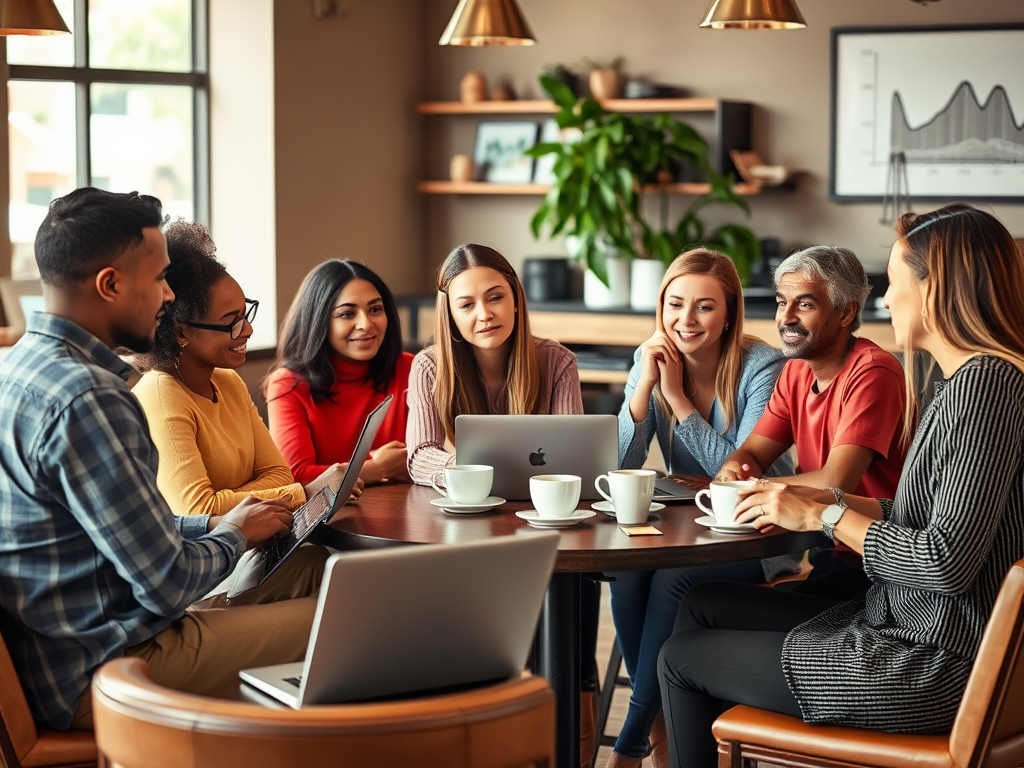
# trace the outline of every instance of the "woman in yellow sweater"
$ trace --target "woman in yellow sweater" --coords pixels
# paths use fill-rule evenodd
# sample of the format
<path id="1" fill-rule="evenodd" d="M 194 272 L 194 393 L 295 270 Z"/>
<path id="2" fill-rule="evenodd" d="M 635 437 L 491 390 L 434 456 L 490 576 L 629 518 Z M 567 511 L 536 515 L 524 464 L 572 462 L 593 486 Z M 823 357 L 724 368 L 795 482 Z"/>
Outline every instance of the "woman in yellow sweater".
<path id="1" fill-rule="evenodd" d="M 152 437 L 159 451 L 158 486 L 176 515 L 222 515 L 248 496 L 281 500 L 294 509 L 326 483 L 338 487 L 346 465 L 334 464 L 305 487 L 295 481 L 257 411 L 243 381 L 234 370 L 245 362 L 246 346 L 259 302 L 245 298 L 241 288 L 215 257 L 215 247 L 204 225 L 178 220 L 165 229 L 170 262 L 165 278 L 176 296 L 161 317 L 153 350 L 138 357 L 138 365 L 146 372 L 133 389 L 147 415 Z"/>

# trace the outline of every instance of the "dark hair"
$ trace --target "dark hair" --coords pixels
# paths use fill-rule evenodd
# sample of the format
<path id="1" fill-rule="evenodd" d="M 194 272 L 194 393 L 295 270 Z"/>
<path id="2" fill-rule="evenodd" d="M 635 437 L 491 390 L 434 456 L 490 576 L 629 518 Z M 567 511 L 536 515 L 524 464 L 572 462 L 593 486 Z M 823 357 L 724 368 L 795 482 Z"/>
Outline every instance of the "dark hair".
<path id="1" fill-rule="evenodd" d="M 385 336 L 378 351 L 369 363 L 369 377 L 377 391 L 384 392 L 392 379 L 402 351 L 401 323 L 394 297 L 382 279 L 365 265 L 348 259 L 332 259 L 319 264 L 304 279 L 283 323 L 277 354 L 270 373 L 282 367 L 304 378 L 315 402 L 330 399 L 336 376 L 331 360 L 329 333 L 333 303 L 340 291 L 352 280 L 360 279 L 371 283 L 380 294 L 388 324 Z"/>
<path id="2" fill-rule="evenodd" d="M 216 248 L 206 227 L 200 223 L 177 219 L 164 228 L 170 262 L 166 275 L 167 284 L 175 294 L 175 300 L 169 304 L 160 320 L 151 352 L 137 357 L 138 367 L 143 370 L 173 363 L 181 352 L 177 331 L 184 322 L 201 322 L 209 309 L 210 299 L 214 286 L 227 275 L 226 268 L 215 258 Z"/>
<path id="3" fill-rule="evenodd" d="M 34 245 L 37 264 L 42 282 L 60 288 L 66 288 L 92 276 L 144 241 L 144 228 L 161 226 L 164 220 L 161 203 L 157 198 L 136 193 L 114 193 L 86 186 L 53 200 L 36 236 Z"/>

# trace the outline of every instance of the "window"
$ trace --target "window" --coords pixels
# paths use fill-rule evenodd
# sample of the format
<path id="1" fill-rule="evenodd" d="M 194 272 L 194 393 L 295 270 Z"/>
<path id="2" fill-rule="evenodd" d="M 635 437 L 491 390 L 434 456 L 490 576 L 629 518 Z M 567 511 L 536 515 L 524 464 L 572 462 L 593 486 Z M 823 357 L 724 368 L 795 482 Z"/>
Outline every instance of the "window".
<path id="1" fill-rule="evenodd" d="M 206 0 L 56 0 L 56 4 L 73 35 L 7 38 L 10 160 L 10 232 L 12 244 L 12 277 L 33 277 L 37 275 L 32 245 L 49 200 L 86 184 L 118 192 L 138 191 L 159 197 L 167 214 L 209 222 L 208 103 Z"/>

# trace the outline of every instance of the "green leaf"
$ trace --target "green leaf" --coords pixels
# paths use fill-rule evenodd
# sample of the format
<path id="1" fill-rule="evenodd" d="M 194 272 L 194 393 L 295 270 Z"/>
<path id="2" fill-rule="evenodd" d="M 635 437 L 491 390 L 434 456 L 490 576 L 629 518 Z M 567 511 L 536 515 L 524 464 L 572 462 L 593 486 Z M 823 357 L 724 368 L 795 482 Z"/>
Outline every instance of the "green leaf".
<path id="1" fill-rule="evenodd" d="M 557 79 L 546 76 L 541 76 L 539 80 L 543 89 L 551 98 L 556 105 L 563 109 L 570 109 L 576 104 L 576 97 L 565 83 Z"/>

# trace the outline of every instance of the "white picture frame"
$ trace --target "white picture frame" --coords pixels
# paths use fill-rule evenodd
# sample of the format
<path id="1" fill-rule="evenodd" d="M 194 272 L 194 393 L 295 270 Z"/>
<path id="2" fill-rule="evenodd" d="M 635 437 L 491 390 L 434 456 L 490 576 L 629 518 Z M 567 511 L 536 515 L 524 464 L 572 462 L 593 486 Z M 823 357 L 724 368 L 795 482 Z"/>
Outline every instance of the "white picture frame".
<path id="1" fill-rule="evenodd" d="M 832 67 L 830 196 L 834 201 L 863 202 L 879 201 L 885 196 L 892 153 L 903 152 L 909 197 L 914 200 L 1024 201 L 1024 24 L 946 27 L 840 28 L 832 29 Z"/>
<path id="2" fill-rule="evenodd" d="M 533 158 L 524 155 L 525 151 L 537 143 L 538 123 L 534 121 L 480 121 L 477 126 L 474 150 L 474 162 L 477 169 L 478 180 L 494 183 L 515 184 L 527 184 L 533 180 Z"/>

